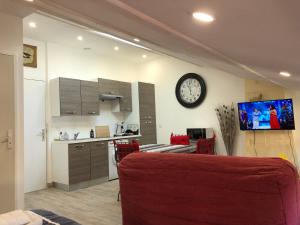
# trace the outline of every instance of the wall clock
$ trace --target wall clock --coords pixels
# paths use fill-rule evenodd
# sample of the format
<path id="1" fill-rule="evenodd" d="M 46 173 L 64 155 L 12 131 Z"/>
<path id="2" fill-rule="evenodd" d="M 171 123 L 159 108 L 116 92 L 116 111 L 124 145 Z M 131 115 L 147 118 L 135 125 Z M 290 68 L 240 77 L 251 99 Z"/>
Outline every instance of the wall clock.
<path id="1" fill-rule="evenodd" d="M 193 108 L 199 106 L 204 100 L 205 99 L 207 90 L 206 85 L 204 80 L 200 75 L 193 73 L 189 73 L 184 75 L 178 80 L 176 87 L 176 91 L 175 89 L 177 99 L 180 104 L 185 107 L 189 108 Z"/>

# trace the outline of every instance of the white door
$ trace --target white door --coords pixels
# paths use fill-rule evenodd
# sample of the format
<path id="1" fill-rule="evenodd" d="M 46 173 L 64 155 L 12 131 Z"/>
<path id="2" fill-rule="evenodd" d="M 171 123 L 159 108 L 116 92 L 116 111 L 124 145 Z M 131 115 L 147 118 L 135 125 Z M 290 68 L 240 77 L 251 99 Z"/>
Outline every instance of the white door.
<path id="1" fill-rule="evenodd" d="M 46 144 L 45 116 L 45 82 L 43 81 L 30 80 L 24 79 L 24 189 L 25 193 L 40 190 L 46 188 Z"/>
<path id="2" fill-rule="evenodd" d="M 15 208 L 15 162 L 14 141 L 13 137 L 14 131 L 14 119 L 15 121 L 14 102 L 14 57 L 2 54 L 0 54 L 0 214 L 4 212 L 10 211 Z"/>

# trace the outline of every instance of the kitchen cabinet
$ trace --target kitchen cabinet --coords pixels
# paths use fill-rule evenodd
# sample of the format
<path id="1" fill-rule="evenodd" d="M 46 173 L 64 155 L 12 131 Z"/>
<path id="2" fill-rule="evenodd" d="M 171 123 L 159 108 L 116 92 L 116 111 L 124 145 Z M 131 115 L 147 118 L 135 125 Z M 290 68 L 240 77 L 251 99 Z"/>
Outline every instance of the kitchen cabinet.
<path id="1" fill-rule="evenodd" d="M 99 90 L 99 94 L 107 94 L 116 95 L 120 95 L 119 88 L 119 81 L 112 80 L 100 78 L 98 80 Z"/>
<path id="2" fill-rule="evenodd" d="M 105 94 L 121 96 L 123 97 L 116 99 L 112 101 L 113 107 L 113 112 L 132 112 L 132 96 L 131 83 L 119 81 L 104 79 L 100 78 L 98 79 L 99 87 L 99 94 Z"/>
<path id="3" fill-rule="evenodd" d="M 81 115 L 81 99 L 80 84 L 80 80 L 71 79 L 65 78 L 60 78 L 58 79 L 59 85 L 59 94 L 60 112 L 59 112 L 61 116 L 66 115 Z"/>
<path id="4" fill-rule="evenodd" d="M 90 143 L 90 147 L 91 167 L 91 179 L 96 179 L 104 177 L 108 177 L 108 143 L 106 142 L 94 142 Z"/>
<path id="5" fill-rule="evenodd" d="M 98 95 L 98 84 L 97 82 L 85 81 L 81 81 L 81 93 L 82 115 L 99 115 L 100 113 Z"/>
<path id="6" fill-rule="evenodd" d="M 132 96 L 131 83 L 125 82 L 119 82 L 119 94 L 124 97 L 119 100 L 119 106 L 118 111 L 121 112 L 132 112 Z"/>
<path id="7" fill-rule="evenodd" d="M 85 81 L 60 77 L 50 81 L 51 102 L 51 106 L 52 116 L 65 116 L 88 115 L 99 115 L 98 84 L 97 82 Z"/>
<path id="8" fill-rule="evenodd" d="M 140 138 L 140 135 L 135 135 L 137 136 L 102 138 L 84 139 L 80 140 L 58 141 L 53 141 L 51 146 L 52 156 L 51 154 L 52 166 L 52 173 L 53 183 L 55 187 L 68 191 L 70 191 L 95 185 L 108 181 L 110 177 L 117 178 L 116 164 L 114 158 L 114 149 L 113 140 L 124 140 Z"/>
<path id="9" fill-rule="evenodd" d="M 108 170 L 108 141 L 102 141 L 80 142 L 75 141 L 70 143 L 61 141 L 63 142 L 56 142 L 52 143 L 52 170 L 54 185 L 55 187 L 60 188 L 67 191 L 75 190 L 79 188 L 87 187 L 93 185 L 102 183 L 108 180 L 109 171 Z"/>
<path id="10" fill-rule="evenodd" d="M 140 125 L 140 132 L 142 136 L 141 139 L 141 144 L 153 144 L 157 143 L 156 121 L 155 97 L 155 88 L 154 84 L 145 83 L 139 82 L 138 85 L 139 103 Z"/>
<path id="11" fill-rule="evenodd" d="M 102 178 L 108 178 L 108 146 L 106 141 L 101 142 L 94 142 L 86 143 L 70 144 L 68 145 L 69 151 L 69 183 L 70 185 L 95 179 Z"/>
<path id="12" fill-rule="evenodd" d="M 81 143 L 77 144 L 70 144 L 69 147 L 69 184 L 75 184 L 81 182 L 87 181 L 91 179 L 91 172 L 90 174 L 91 168 L 91 160 L 89 144 L 87 143 Z"/>

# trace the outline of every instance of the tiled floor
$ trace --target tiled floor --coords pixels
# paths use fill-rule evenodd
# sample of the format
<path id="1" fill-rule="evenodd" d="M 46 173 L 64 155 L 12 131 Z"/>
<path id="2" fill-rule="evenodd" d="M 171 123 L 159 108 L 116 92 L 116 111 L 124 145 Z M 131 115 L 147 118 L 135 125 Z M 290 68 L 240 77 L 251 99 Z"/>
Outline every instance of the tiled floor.
<path id="1" fill-rule="evenodd" d="M 49 210 L 77 221 L 83 225 L 121 225 L 121 211 L 120 202 L 117 202 L 117 194 L 119 189 L 117 180 L 99 185 L 71 192 L 66 192 L 52 188 L 27 194 L 25 196 L 25 205 L 26 209 L 44 209 Z"/>

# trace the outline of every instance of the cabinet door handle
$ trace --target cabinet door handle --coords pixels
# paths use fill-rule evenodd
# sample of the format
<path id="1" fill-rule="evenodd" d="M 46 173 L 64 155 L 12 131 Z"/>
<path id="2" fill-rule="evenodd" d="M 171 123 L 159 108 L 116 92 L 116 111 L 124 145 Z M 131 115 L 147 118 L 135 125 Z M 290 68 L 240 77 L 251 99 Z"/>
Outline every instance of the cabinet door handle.
<path id="1" fill-rule="evenodd" d="M 84 148 L 84 145 L 78 145 L 74 146 L 77 150 L 78 149 Z"/>
<path id="2" fill-rule="evenodd" d="M 95 115 L 97 113 L 95 112 L 88 112 L 89 115 Z"/>
<path id="3" fill-rule="evenodd" d="M 65 114 L 67 114 L 72 115 L 76 113 L 77 112 L 71 111 L 66 111 Z"/>
<path id="4" fill-rule="evenodd" d="M 96 146 L 102 146 L 106 143 L 97 143 Z"/>

